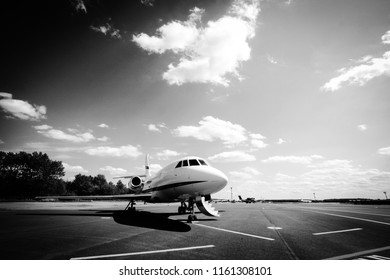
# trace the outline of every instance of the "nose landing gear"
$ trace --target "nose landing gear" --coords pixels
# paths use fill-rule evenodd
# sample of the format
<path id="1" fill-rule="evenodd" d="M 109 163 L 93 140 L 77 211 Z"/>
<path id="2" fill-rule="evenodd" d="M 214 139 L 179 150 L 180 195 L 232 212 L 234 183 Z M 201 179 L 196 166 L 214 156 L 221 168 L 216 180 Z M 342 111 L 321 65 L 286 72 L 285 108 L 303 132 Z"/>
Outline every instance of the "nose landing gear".
<path id="1" fill-rule="evenodd" d="M 197 217 L 195 214 L 195 210 L 194 206 L 195 202 L 195 199 L 191 198 L 190 198 L 188 202 L 188 206 L 184 201 L 181 202 L 181 206 L 178 207 L 178 213 L 181 214 L 185 214 L 188 210 L 191 214 L 188 217 L 187 221 L 188 223 L 192 223 L 193 221 L 197 221 Z"/>
<path id="2" fill-rule="evenodd" d="M 191 214 L 188 217 L 187 221 L 188 223 L 192 223 L 193 221 L 197 221 L 197 216 L 195 215 L 194 206 L 195 202 L 200 211 L 204 214 L 208 216 L 220 217 L 218 212 L 211 204 L 211 197 L 209 196 L 203 197 L 205 196 L 199 196 L 195 198 L 190 198 L 188 202 L 188 207 L 184 200 L 181 202 L 181 206 L 178 209 L 179 214 L 185 214 L 189 210 Z"/>

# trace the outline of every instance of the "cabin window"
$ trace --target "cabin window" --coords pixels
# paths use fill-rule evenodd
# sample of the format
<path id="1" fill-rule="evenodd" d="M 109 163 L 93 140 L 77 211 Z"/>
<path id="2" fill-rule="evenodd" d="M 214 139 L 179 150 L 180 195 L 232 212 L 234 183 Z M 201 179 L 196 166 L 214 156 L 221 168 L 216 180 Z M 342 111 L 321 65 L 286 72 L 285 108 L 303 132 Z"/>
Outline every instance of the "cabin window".
<path id="1" fill-rule="evenodd" d="M 182 161 L 180 161 L 175 168 L 180 168 L 182 165 Z"/>
<path id="2" fill-rule="evenodd" d="M 207 165 L 207 164 L 204 160 L 200 159 L 197 161 L 199 161 L 201 165 Z"/>
<path id="3" fill-rule="evenodd" d="M 183 165 L 181 166 L 188 166 L 188 161 L 187 160 L 183 160 Z"/>
<path id="4" fill-rule="evenodd" d="M 189 160 L 190 166 L 193 166 L 200 165 L 198 161 L 195 159 L 191 159 Z"/>

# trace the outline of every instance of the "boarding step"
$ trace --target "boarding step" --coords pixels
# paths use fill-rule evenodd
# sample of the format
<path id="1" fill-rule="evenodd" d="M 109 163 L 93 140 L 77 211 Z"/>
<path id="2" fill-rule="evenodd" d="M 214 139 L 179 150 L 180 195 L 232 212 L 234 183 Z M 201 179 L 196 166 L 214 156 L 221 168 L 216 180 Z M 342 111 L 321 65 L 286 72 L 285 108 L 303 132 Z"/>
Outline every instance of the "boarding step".
<path id="1" fill-rule="evenodd" d="M 201 196 L 197 197 L 196 198 L 196 204 L 199 210 L 204 214 L 208 216 L 213 216 L 218 217 L 220 216 L 218 212 L 212 205 L 210 201 L 206 201 L 204 196 L 199 197 Z"/>

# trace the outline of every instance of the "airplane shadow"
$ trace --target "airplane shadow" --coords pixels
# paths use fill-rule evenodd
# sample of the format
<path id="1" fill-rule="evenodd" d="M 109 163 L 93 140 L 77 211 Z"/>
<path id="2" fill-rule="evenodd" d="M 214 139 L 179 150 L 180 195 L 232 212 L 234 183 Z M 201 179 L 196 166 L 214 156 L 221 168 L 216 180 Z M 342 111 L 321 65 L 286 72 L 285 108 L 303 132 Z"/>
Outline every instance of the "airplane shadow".
<path id="1" fill-rule="evenodd" d="M 159 230 L 181 232 L 187 232 L 191 230 L 191 228 L 189 225 L 177 220 L 169 219 L 169 215 L 165 214 L 159 214 L 140 211 L 131 212 L 129 211 L 115 211 L 113 214 L 114 221 L 120 224 L 139 227 L 156 229 Z"/>
<path id="2" fill-rule="evenodd" d="M 82 211 L 68 213 L 61 211 L 62 212 L 51 211 L 47 213 L 20 213 L 16 215 L 44 216 L 68 216 L 91 217 L 112 217 L 115 222 L 123 225 L 154 229 L 159 230 L 177 232 L 187 232 L 191 230 L 190 226 L 181 220 L 170 219 L 169 216 L 175 215 L 172 213 L 153 213 L 142 211 L 137 211 L 133 212 L 124 210 L 80 210 Z"/>

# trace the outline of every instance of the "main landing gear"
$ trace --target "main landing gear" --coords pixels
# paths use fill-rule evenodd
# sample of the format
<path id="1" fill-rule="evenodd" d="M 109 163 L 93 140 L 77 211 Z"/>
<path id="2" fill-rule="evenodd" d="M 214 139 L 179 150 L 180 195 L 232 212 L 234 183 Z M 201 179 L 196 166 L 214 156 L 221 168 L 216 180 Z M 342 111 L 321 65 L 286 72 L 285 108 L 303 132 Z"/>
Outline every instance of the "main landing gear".
<path id="1" fill-rule="evenodd" d="M 191 214 L 188 217 L 187 221 L 188 223 L 192 223 L 193 221 L 197 221 L 197 216 L 195 215 L 195 211 L 194 207 L 195 201 L 193 198 L 190 198 L 188 204 L 188 205 L 183 201 L 181 202 L 181 206 L 178 207 L 178 213 L 180 214 L 184 214 L 188 211 L 190 211 Z"/>
<path id="2" fill-rule="evenodd" d="M 130 200 L 130 201 L 127 205 L 125 209 L 125 211 L 130 211 L 128 212 L 132 213 L 136 211 L 134 204 L 135 206 L 135 204 L 134 200 Z"/>

